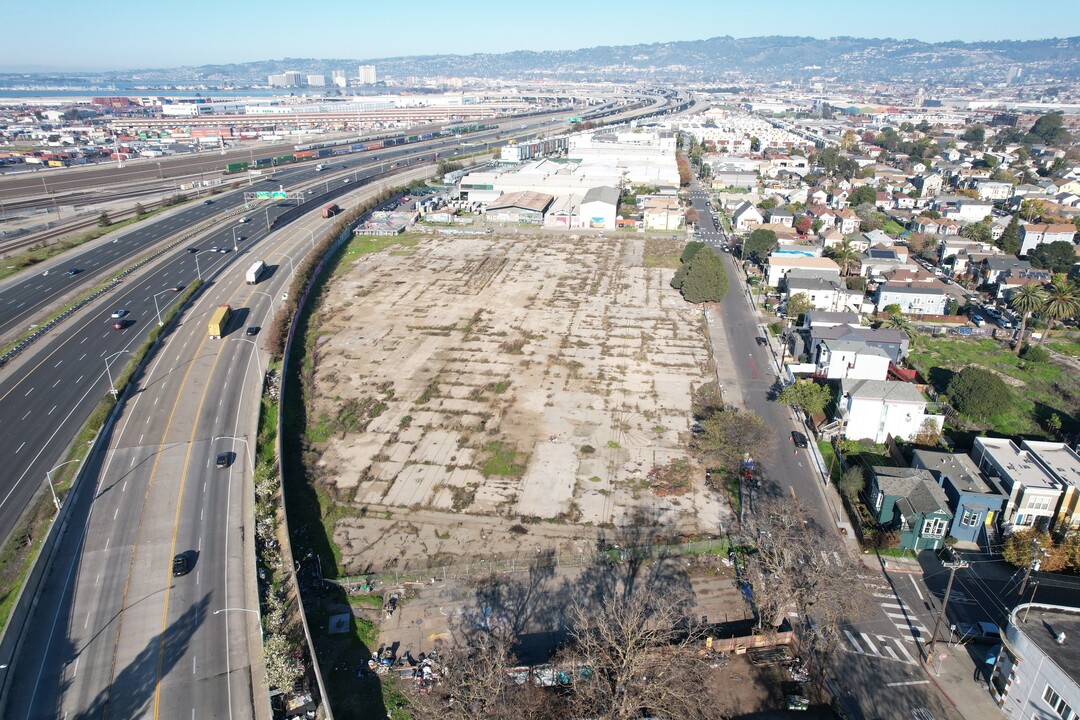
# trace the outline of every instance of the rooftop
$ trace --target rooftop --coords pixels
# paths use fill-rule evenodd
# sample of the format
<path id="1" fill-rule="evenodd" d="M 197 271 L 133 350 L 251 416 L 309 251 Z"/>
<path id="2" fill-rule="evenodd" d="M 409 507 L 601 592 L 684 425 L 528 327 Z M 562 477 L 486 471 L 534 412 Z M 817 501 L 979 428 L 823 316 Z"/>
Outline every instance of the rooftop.
<path id="1" fill-rule="evenodd" d="M 1024 441 L 1021 447 L 1028 450 L 1040 461 L 1043 466 L 1056 476 L 1073 487 L 1080 488 L 1080 455 L 1064 443 L 1040 441 Z"/>
<path id="2" fill-rule="evenodd" d="M 1060 490 L 1060 483 L 1037 462 L 1028 450 L 1017 447 L 1010 439 L 1003 438 L 976 437 L 971 457 L 983 468 L 981 459 L 984 455 L 990 457 L 1009 477 L 1001 479 L 1011 484 L 1018 482 L 1027 488 L 1050 490 Z"/>
<path id="3" fill-rule="evenodd" d="M 913 454 L 920 464 L 932 472 L 948 477 L 953 487 L 959 492 L 987 494 L 997 492 L 996 488 L 989 483 L 972 459 L 967 454 L 942 452 L 918 449 Z"/>
<path id="4" fill-rule="evenodd" d="M 841 391 L 843 395 L 849 395 L 854 399 L 875 399 L 888 400 L 896 402 L 917 403 L 925 404 L 926 400 L 918 389 L 912 383 L 881 380 L 860 379 L 856 380 L 844 379 L 841 385 Z"/>
<path id="5" fill-rule="evenodd" d="M 1013 609 L 1009 617 L 1009 623 L 1028 639 L 1068 676 L 1080 686 L 1080 608 L 1050 605 L 1030 604 L 1022 604 Z M 1059 633 L 1065 633 L 1065 644 L 1058 644 L 1056 639 Z"/>
<path id="6" fill-rule="evenodd" d="M 876 466 L 872 468 L 878 488 L 885 494 L 904 498 L 908 501 L 902 504 L 901 510 L 907 518 L 917 514 L 927 514 L 935 512 L 948 512 L 948 499 L 943 489 L 938 485 L 929 471 L 923 469 Z"/>
<path id="7" fill-rule="evenodd" d="M 505 193 L 496 200 L 488 204 L 488 211 L 505 208 L 520 208 L 542 213 L 553 201 L 553 196 L 548 194 L 530 191 L 515 192 Z"/>

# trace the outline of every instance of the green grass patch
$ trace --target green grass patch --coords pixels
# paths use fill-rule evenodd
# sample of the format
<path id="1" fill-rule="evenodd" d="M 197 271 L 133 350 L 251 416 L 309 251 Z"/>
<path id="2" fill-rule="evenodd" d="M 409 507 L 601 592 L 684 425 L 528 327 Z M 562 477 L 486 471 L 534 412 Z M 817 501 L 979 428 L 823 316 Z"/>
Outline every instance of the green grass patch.
<path id="1" fill-rule="evenodd" d="M 650 268 L 665 268 L 678 269 L 680 265 L 680 257 L 685 245 L 679 241 L 668 238 L 647 238 L 645 242 L 644 255 L 644 266 Z"/>
<path id="2" fill-rule="evenodd" d="M 736 516 L 740 515 L 741 511 L 740 479 L 735 475 L 729 475 L 724 478 L 723 485 L 724 490 L 728 496 L 729 502 Z"/>
<path id="3" fill-rule="evenodd" d="M 1072 357 L 1080 357 L 1080 342 L 1073 342 L 1048 342 L 1044 344 L 1044 347 L 1055 352 Z"/>
<path id="4" fill-rule="evenodd" d="M 619 443 L 615 441 L 609 441 L 606 446 L 610 449 L 620 449 L 620 446 L 621 447 Z"/>
<path id="5" fill-rule="evenodd" d="M 358 596 L 350 596 L 349 601 L 350 606 L 356 607 L 380 609 L 383 607 L 383 601 L 381 596 L 375 595 L 362 595 Z"/>
<path id="6" fill-rule="evenodd" d="M 1076 419 L 1080 406 L 1080 378 L 1055 363 L 1033 363 L 1025 361 L 993 340 L 956 338 L 940 339 L 922 338 L 918 348 L 912 350 L 909 360 L 922 375 L 941 387 L 948 375 L 968 365 L 978 365 L 1014 381 L 1005 380 L 1013 390 L 1013 402 L 999 413 L 980 423 L 984 428 L 1006 436 L 1026 435 L 1047 437 L 1039 421 L 1056 412 L 1062 417 L 1065 434 L 1076 432 Z"/>
<path id="7" fill-rule="evenodd" d="M 826 468 L 831 468 L 830 473 L 830 479 L 834 484 L 838 483 L 839 479 L 842 474 L 839 460 L 837 457 L 831 442 L 827 441 L 818 441 L 817 445 Z"/>
<path id="8" fill-rule="evenodd" d="M 414 248 L 424 236 L 418 233 L 406 233 L 398 236 L 373 236 L 359 235 L 354 237 L 345 247 L 336 263 L 332 276 L 335 277 L 348 271 L 354 261 L 368 254 L 375 253 L 394 246 L 405 248 Z"/>
<path id="9" fill-rule="evenodd" d="M 485 477 L 500 476 L 520 477 L 524 473 L 527 455 L 498 441 L 494 441 L 485 445 L 484 450 L 488 456 L 482 464 L 481 471 Z"/>
<path id="10" fill-rule="evenodd" d="M 882 227 L 882 231 L 890 235 L 896 236 L 901 235 L 905 229 L 892 219 L 886 221 Z"/>

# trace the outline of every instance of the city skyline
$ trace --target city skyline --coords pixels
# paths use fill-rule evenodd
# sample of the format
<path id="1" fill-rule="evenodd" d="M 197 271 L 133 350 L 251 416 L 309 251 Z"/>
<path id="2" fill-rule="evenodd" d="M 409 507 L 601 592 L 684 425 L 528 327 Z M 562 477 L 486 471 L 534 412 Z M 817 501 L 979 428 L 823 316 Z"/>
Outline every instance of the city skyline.
<path id="1" fill-rule="evenodd" d="M 115 24 L 112 33 L 65 32 L 63 43 L 45 43 L 38 33 L 12 33 L 0 58 L 0 72 L 99 71 L 242 63 L 283 57 L 294 58 L 374 60 L 402 56 L 572 50 L 598 46 L 699 40 L 717 36 L 752 37 L 774 35 L 912 39 L 926 42 L 1020 40 L 1056 37 L 1055 28 L 1080 28 L 1080 4 L 1055 8 L 1052 24 L 1043 14 L 1016 14 L 1014 4 L 1003 0 L 957 0 L 946 5 L 928 0 L 911 0 L 900 9 L 874 13 L 855 0 L 835 0 L 824 11 L 800 0 L 776 0 L 767 18 L 754 6 L 686 0 L 676 12 L 658 12 L 656 3 L 632 0 L 586 4 L 552 0 L 541 11 L 551 22 L 537 23 L 537 11 L 530 6 L 510 6 L 490 0 L 476 0 L 467 13 L 448 11 L 445 5 L 421 0 L 402 11 L 386 6 L 307 5 L 305 16 L 298 18 L 294 5 L 268 0 L 256 15 L 247 7 L 193 0 L 181 14 L 171 7 L 120 0 L 112 6 L 105 25 Z M 25 4 L 13 6 L 8 15 L 12 27 L 32 27 L 42 22 L 39 10 Z M 85 10 L 70 0 L 60 0 L 50 7 L 57 17 L 77 17 Z M 371 27 L 386 27 L 399 32 L 368 32 Z"/>

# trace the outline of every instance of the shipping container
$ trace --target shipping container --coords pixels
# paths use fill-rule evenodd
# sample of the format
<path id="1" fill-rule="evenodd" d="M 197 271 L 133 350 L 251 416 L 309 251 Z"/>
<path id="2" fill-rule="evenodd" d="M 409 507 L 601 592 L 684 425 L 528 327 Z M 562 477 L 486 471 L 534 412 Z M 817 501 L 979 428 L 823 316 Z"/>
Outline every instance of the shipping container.
<path id="1" fill-rule="evenodd" d="M 271 166 L 273 161 L 269 158 L 265 158 L 263 159 L 259 159 L 255 161 L 255 167 L 259 168 Z"/>
<path id="2" fill-rule="evenodd" d="M 246 274 L 246 280 L 247 284 L 252 285 L 256 284 L 266 267 L 265 262 L 260 259 L 250 266 Z"/>
<path id="3" fill-rule="evenodd" d="M 384 147 L 382 143 L 378 142 L 368 144 L 363 148 L 366 150 L 376 150 L 381 149 Z"/>
<path id="4" fill-rule="evenodd" d="M 293 157 L 297 160 L 312 158 L 316 155 L 313 150 L 295 152 Z"/>
<path id="5" fill-rule="evenodd" d="M 320 148 L 315 152 L 315 156 L 320 158 L 329 156 L 331 153 L 331 148 Z"/>
<path id="6" fill-rule="evenodd" d="M 392 139 L 387 139 L 382 142 L 381 147 L 390 147 L 394 146 L 394 140 Z M 376 145 L 378 146 L 377 142 Z"/>
<path id="7" fill-rule="evenodd" d="M 295 160 L 294 156 L 290 154 L 291 155 L 285 155 L 274 158 L 274 163 L 278 165 L 287 164 L 294 162 Z"/>
<path id="8" fill-rule="evenodd" d="M 228 164 L 227 163 L 225 172 L 228 174 L 242 172 L 248 169 L 249 164 L 246 160 L 241 162 L 237 162 Z"/>
<path id="9" fill-rule="evenodd" d="M 364 144 L 352 144 L 346 149 L 350 152 L 358 152 L 367 149 Z"/>

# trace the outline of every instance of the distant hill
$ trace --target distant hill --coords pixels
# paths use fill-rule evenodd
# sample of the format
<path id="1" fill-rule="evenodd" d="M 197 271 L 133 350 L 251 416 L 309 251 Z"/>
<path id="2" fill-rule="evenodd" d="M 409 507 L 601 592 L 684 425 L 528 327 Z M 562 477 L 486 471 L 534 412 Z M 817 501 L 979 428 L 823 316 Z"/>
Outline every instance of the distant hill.
<path id="1" fill-rule="evenodd" d="M 728 36 L 703 40 L 589 48 L 566 51 L 400 57 L 373 60 L 339 59 L 334 60 L 289 58 L 231 65 L 213 65 L 117 73 L 94 73 L 97 78 L 142 82 L 265 83 L 268 74 L 288 70 L 328 74 L 333 69 L 343 69 L 353 76 L 359 63 L 376 65 L 380 77 L 472 76 L 519 79 L 540 78 L 598 81 L 632 81 L 641 79 L 727 83 L 740 80 L 802 80 L 817 77 L 838 81 L 873 82 L 906 81 L 954 86 L 1002 82 L 1012 68 L 1021 68 L 1025 79 L 1068 81 L 1080 78 L 1080 37 L 1019 41 L 929 43 L 914 40 L 770 36 L 738 39 Z"/>

